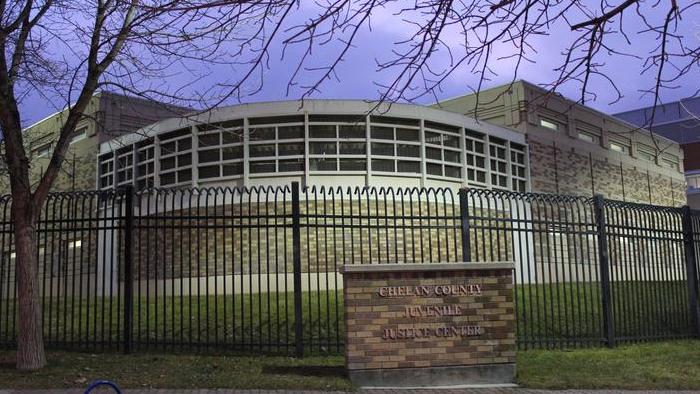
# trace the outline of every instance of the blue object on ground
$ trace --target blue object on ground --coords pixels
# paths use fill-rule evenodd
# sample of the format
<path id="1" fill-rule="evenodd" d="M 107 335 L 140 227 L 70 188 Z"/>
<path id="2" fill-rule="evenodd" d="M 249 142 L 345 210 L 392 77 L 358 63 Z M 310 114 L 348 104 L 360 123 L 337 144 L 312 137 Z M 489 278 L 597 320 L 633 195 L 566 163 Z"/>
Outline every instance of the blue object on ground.
<path id="1" fill-rule="evenodd" d="M 112 388 L 117 394 L 121 394 L 121 391 L 117 385 L 113 382 L 105 380 L 99 380 L 91 383 L 88 387 L 84 393 L 84 394 L 88 394 L 92 392 L 92 390 L 98 387 L 103 386 L 107 386 Z"/>

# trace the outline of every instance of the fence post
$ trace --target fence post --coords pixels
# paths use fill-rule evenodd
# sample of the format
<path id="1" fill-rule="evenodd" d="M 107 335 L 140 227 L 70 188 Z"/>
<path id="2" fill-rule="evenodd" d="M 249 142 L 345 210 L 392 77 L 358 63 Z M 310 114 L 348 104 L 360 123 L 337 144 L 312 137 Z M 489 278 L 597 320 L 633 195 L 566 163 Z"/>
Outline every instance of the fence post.
<path id="1" fill-rule="evenodd" d="M 125 198 L 124 227 L 124 327 L 123 337 L 124 345 L 124 353 L 130 353 L 132 349 L 133 317 L 133 246 L 134 234 L 133 230 L 134 224 L 134 190 L 132 185 L 124 186 Z"/>
<path id="2" fill-rule="evenodd" d="M 602 302 L 603 320 L 603 333 L 608 347 L 615 347 L 614 327 L 610 281 L 608 247 L 604 208 L 604 197 L 600 194 L 596 194 L 593 198 L 595 219 L 597 230 L 597 241 L 599 261 Z"/>
<path id="3" fill-rule="evenodd" d="M 684 241 L 685 251 L 685 261 L 687 281 L 689 302 L 690 321 L 692 325 L 692 334 L 696 336 L 700 336 L 700 318 L 698 308 L 698 299 L 697 266 L 695 251 L 695 244 L 691 212 L 690 207 L 686 205 L 682 208 L 683 216 L 682 221 Z"/>
<path id="4" fill-rule="evenodd" d="M 469 221 L 468 211 L 467 188 L 461 188 L 459 191 L 460 215 L 461 223 L 461 231 L 462 253 L 464 262 L 471 262 L 471 248 L 470 244 Z"/>
<path id="5" fill-rule="evenodd" d="M 304 350 L 303 337 L 302 304 L 301 261 L 301 237 L 300 214 L 300 189 L 299 182 L 292 182 L 292 232 L 293 254 L 293 274 L 294 296 L 295 328 L 295 355 L 298 357 L 303 357 Z"/>

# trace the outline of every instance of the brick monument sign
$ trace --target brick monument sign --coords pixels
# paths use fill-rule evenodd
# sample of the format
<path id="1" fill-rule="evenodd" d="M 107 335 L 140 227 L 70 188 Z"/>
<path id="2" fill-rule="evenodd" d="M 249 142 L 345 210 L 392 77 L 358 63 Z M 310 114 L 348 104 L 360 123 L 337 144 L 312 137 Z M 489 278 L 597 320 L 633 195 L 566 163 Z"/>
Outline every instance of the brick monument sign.
<path id="1" fill-rule="evenodd" d="M 359 386 L 384 387 L 414 387 L 511 383 L 515 374 L 515 327 L 513 298 L 512 263 L 438 263 L 432 264 L 404 264 L 346 265 L 343 270 L 344 282 L 346 337 L 346 364 L 350 379 Z"/>

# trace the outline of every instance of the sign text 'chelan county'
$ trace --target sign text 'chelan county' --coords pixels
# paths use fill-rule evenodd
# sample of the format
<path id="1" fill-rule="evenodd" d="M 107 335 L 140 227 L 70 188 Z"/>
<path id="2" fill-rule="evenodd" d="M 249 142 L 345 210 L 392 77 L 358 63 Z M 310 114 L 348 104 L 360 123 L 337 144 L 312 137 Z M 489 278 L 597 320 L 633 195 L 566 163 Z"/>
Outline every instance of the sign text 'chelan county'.
<path id="1" fill-rule="evenodd" d="M 379 296 L 384 297 L 435 297 L 472 295 L 477 296 L 482 294 L 482 289 L 480 284 L 472 284 L 456 285 L 448 284 L 446 285 L 429 285 L 407 286 L 387 286 L 379 288 Z"/>

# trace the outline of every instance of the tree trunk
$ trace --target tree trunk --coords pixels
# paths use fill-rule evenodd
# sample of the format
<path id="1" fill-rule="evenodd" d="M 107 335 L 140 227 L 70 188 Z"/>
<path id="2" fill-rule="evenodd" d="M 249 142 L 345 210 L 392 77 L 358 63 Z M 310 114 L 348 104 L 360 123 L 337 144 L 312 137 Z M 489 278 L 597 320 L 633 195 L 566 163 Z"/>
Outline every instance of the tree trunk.
<path id="1" fill-rule="evenodd" d="M 16 264 L 17 301 L 19 305 L 17 364 L 17 370 L 30 371 L 40 369 L 46 365 L 46 360 L 43 339 L 42 318 L 37 253 L 37 236 L 36 232 L 38 215 L 35 213 L 41 211 L 32 207 L 31 198 L 13 198 L 12 209 L 14 223 Z"/>

